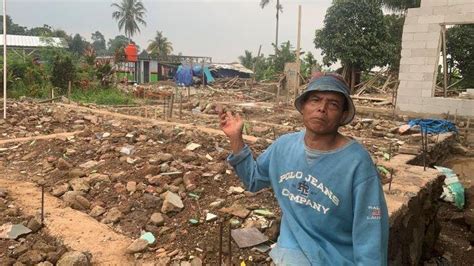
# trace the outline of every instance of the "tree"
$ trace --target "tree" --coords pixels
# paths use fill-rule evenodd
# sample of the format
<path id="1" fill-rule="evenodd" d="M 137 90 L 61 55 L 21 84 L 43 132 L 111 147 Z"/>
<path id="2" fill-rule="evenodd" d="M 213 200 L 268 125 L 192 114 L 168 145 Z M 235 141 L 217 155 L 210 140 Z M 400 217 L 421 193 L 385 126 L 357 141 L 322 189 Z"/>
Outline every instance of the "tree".
<path id="1" fill-rule="evenodd" d="M 128 43 L 134 43 L 133 40 L 129 40 L 126 36 L 122 35 L 118 35 L 113 39 L 109 39 L 108 43 L 108 51 L 112 53 L 116 51 L 116 50 L 120 48 L 121 49 L 125 48 Z"/>
<path id="2" fill-rule="evenodd" d="M 120 4 L 114 3 L 111 6 L 118 9 L 111 14 L 113 18 L 118 21 L 118 25 L 120 32 L 123 28 L 126 36 L 129 37 L 131 43 L 131 37 L 140 32 L 139 23 L 146 27 L 146 23 L 144 19 L 146 10 L 141 0 L 122 0 Z"/>
<path id="3" fill-rule="evenodd" d="M 382 11 L 380 2 L 377 0 L 340 0 L 335 2 L 327 11 L 324 21 L 324 27 L 316 32 L 314 41 L 315 47 L 322 50 L 324 64 L 329 65 L 339 60 L 345 68 L 349 70 L 350 77 L 345 80 L 350 80 L 351 88 L 360 81 L 360 77 L 358 73 L 363 70 L 369 70 L 376 66 L 384 66 L 388 64 L 387 47 L 387 40 L 389 36 L 384 20 L 384 16 Z"/>
<path id="4" fill-rule="evenodd" d="M 245 50 L 244 54 L 243 56 L 239 56 L 239 60 L 242 65 L 249 69 L 252 69 L 254 64 L 256 60 L 257 59 L 252 56 L 252 52 Z"/>
<path id="5" fill-rule="evenodd" d="M 314 57 L 314 56 L 311 52 L 307 52 L 305 55 L 305 56 L 302 61 L 301 68 L 301 72 L 304 77 L 310 77 L 314 69 L 315 70 L 321 70 L 321 66 Z"/>
<path id="6" fill-rule="evenodd" d="M 76 73 L 76 68 L 71 57 L 67 54 L 63 53 L 57 53 L 54 57 L 52 62 L 51 77 L 51 83 L 56 87 L 60 88 L 63 93 L 65 92 L 69 81 L 74 81 Z"/>
<path id="7" fill-rule="evenodd" d="M 460 86 L 464 88 L 474 87 L 474 24 L 465 24 L 463 25 L 456 25 L 448 29 L 446 33 L 447 61 L 449 68 L 454 68 L 458 69 L 460 74 L 463 79 L 460 83 Z"/>
<path id="8" fill-rule="evenodd" d="M 41 27 L 35 27 L 28 30 L 27 34 L 33 36 L 51 36 L 52 32 L 53 32 L 52 27 L 46 24 L 45 24 Z"/>
<path id="9" fill-rule="evenodd" d="M 6 20 L 7 30 L 7 34 L 20 35 L 25 35 L 27 31 L 27 28 L 19 25 L 13 22 L 12 18 L 8 15 L 7 14 Z M 3 15 L 0 15 L 0 34 L 3 34 Z"/>
<path id="10" fill-rule="evenodd" d="M 403 31 L 403 27 L 405 18 L 403 15 L 393 14 L 389 14 L 384 16 L 384 23 L 386 27 L 388 35 L 388 39 L 385 40 L 386 47 L 387 53 L 386 52 L 387 63 L 392 73 L 393 74 L 399 73 L 398 72 L 400 64 L 401 54 L 401 48 Z"/>
<path id="11" fill-rule="evenodd" d="M 420 7 L 421 0 L 383 0 L 381 1 L 383 6 L 393 11 L 405 11 L 409 8 L 413 8 Z"/>
<path id="12" fill-rule="evenodd" d="M 288 41 L 281 44 L 279 50 L 276 46 L 275 49 L 276 52 L 275 55 L 270 55 L 269 58 L 273 67 L 275 71 L 275 72 L 280 73 L 284 71 L 285 64 L 289 62 L 295 62 L 296 58 L 295 50 L 293 48 L 290 42 L 291 41 Z"/>
<path id="13" fill-rule="evenodd" d="M 280 3 L 280 0 L 277 0 L 276 7 L 276 27 L 275 42 L 275 46 L 274 44 L 275 49 L 278 49 L 278 41 L 279 23 L 279 13 L 282 13 L 283 11 L 283 7 Z M 270 2 L 270 0 L 261 0 L 260 2 L 260 6 L 262 9 L 266 7 Z"/>
<path id="14" fill-rule="evenodd" d="M 172 43 L 165 37 L 163 35 L 161 31 L 157 31 L 154 39 L 149 41 L 150 43 L 147 49 L 150 54 L 154 56 L 165 56 L 170 55 L 173 50 L 172 45 Z"/>
<path id="15" fill-rule="evenodd" d="M 91 38 L 92 42 L 92 46 L 96 52 L 100 53 L 105 51 L 106 49 L 106 41 L 104 35 L 98 31 L 92 33 Z"/>
<path id="16" fill-rule="evenodd" d="M 82 55 L 86 47 L 86 43 L 82 36 L 80 34 L 76 34 L 73 38 L 71 43 L 70 46 L 70 51 L 75 54 L 78 55 Z"/>

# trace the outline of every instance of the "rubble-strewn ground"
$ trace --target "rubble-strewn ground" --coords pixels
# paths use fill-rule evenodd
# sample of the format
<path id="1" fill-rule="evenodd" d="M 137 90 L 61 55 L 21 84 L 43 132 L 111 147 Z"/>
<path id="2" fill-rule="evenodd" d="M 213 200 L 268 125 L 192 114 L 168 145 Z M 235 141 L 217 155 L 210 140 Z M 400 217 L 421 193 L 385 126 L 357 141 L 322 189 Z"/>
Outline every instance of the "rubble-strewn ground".
<path id="1" fill-rule="evenodd" d="M 0 121 L 0 168 L 7 178 L 11 172 L 21 176 L 20 180 L 44 184 L 47 192 L 63 200 L 65 205 L 88 214 L 100 223 L 107 224 L 115 231 L 133 239 L 138 239 L 145 232 L 151 232 L 156 238 L 156 243 L 134 250 L 136 260 L 161 262 L 184 261 L 202 262 L 212 265 L 217 265 L 219 245 L 219 223 L 224 223 L 224 255 L 227 254 L 228 222 L 234 227 L 257 227 L 274 242 L 277 234 L 279 211 L 271 189 L 256 193 L 242 192 L 242 185 L 225 160 L 229 153 L 229 145 L 224 136 L 190 129 L 177 125 L 163 124 L 110 117 L 75 108 L 54 104 L 37 104 L 29 102 L 9 103 L 9 118 Z M 242 114 L 247 122 L 245 128 L 246 134 L 259 137 L 258 141 L 248 144 L 258 156 L 273 139 L 283 134 L 302 129 L 299 115 L 291 106 L 275 105 L 271 102 L 261 103 L 243 103 L 257 97 L 254 92 L 240 91 L 225 91 L 213 88 L 197 93 L 193 91 L 189 101 L 183 89 L 184 98 L 180 119 L 179 102 L 175 100 L 173 117 L 167 119 L 178 123 L 192 124 L 218 129 L 217 115 L 215 109 L 216 103 L 222 103 L 229 110 Z M 365 145 L 376 161 L 397 154 L 401 147 L 420 147 L 421 136 L 415 132 L 409 135 L 400 135 L 397 128 L 405 122 L 386 119 L 358 117 L 354 122 L 342 129 L 343 133 L 355 138 Z M 160 99 L 145 99 L 146 106 L 104 108 L 118 113 L 143 117 L 164 119 L 163 106 Z M 232 255 L 234 265 L 245 259 L 248 264 L 263 264 L 267 259 L 267 255 L 251 249 L 239 249 L 233 242 Z M 1 140 L 42 135 L 63 132 L 79 132 L 75 135 L 49 139 L 2 143 Z M 49 237 L 40 233 L 31 236 L 52 245 Z M 0 243 L 0 254 L 7 254 L 10 244 Z M 217 215 L 217 219 L 205 220 L 211 214 Z M 385 105 L 386 112 L 390 113 L 391 109 Z M 63 250 L 59 244 L 54 250 Z M 0 225 L 6 221 L 0 219 Z"/>

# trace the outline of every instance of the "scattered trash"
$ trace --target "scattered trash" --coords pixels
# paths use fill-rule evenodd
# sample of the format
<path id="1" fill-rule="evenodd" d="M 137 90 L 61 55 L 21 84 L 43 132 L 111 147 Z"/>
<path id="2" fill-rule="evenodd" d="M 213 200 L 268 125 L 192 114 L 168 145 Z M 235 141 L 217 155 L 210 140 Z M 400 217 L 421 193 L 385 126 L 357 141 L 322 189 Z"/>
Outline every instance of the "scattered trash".
<path id="1" fill-rule="evenodd" d="M 268 241 L 268 237 L 263 234 L 256 228 L 243 228 L 241 229 L 233 229 L 231 232 L 232 237 L 239 247 L 240 248 L 252 247 L 263 243 L 267 241 Z"/>
<path id="2" fill-rule="evenodd" d="M 14 240 L 18 238 L 19 236 L 31 233 L 32 231 L 28 228 L 21 224 L 15 224 L 7 223 L 0 226 L 0 239 L 9 239 Z"/>
<path id="3" fill-rule="evenodd" d="M 200 147 L 201 147 L 201 145 L 196 143 L 190 143 L 186 146 L 186 150 L 194 151 L 195 150 Z"/>
<path id="4" fill-rule="evenodd" d="M 199 220 L 192 218 L 194 219 L 189 219 L 189 223 L 192 225 L 198 225 L 199 224 Z"/>
<path id="5" fill-rule="evenodd" d="M 445 179 L 444 181 L 445 185 L 443 185 L 443 192 L 440 197 L 442 199 L 447 202 L 453 203 L 459 209 L 463 209 L 465 202 L 464 191 L 464 187 L 459 181 L 458 177 L 452 169 L 447 168 L 439 166 L 434 166 L 438 171 L 445 175 Z"/>
<path id="6" fill-rule="evenodd" d="M 252 212 L 256 215 L 262 216 L 267 218 L 271 218 L 275 217 L 275 214 L 272 212 L 266 209 L 257 209 Z"/>
<path id="7" fill-rule="evenodd" d="M 261 244 L 256 246 L 251 249 L 253 251 L 257 251 L 261 253 L 265 253 L 271 249 L 272 248 L 268 245 L 265 244 Z"/>
<path id="8" fill-rule="evenodd" d="M 208 222 L 212 221 L 217 220 L 218 216 L 212 213 L 207 213 L 206 216 L 206 221 Z"/>
<path id="9" fill-rule="evenodd" d="M 455 124 L 451 122 L 446 120 L 426 119 L 416 119 L 408 121 L 408 124 L 411 128 L 417 125 L 421 127 L 425 130 L 426 130 L 428 134 L 436 134 L 450 132 L 458 132 L 458 131 Z"/>
<path id="10" fill-rule="evenodd" d="M 150 232 L 145 232 L 141 235 L 140 239 L 143 239 L 147 241 L 149 243 L 147 244 L 151 244 L 155 243 L 156 239 L 154 235 Z"/>

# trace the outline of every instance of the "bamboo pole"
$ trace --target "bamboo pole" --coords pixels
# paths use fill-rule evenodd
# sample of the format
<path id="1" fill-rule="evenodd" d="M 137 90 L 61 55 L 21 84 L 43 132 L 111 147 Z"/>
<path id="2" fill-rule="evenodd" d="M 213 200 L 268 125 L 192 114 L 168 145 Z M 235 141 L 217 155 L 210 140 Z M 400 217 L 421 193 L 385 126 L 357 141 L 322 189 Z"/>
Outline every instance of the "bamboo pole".
<path id="1" fill-rule="evenodd" d="M 3 114 L 3 119 L 6 119 L 7 107 L 6 108 L 7 96 L 7 35 L 6 14 L 6 0 L 3 0 L 3 36 L 4 40 L 3 49 L 3 78 L 3 97 L 4 95 L 3 106 L 4 111 Z"/>
<path id="2" fill-rule="evenodd" d="M 298 95 L 299 91 L 300 81 L 300 52 L 301 32 L 301 5 L 299 5 L 298 8 L 298 21 L 297 36 L 297 40 L 296 59 L 296 66 L 295 85 L 294 98 L 296 99 Z"/>
<path id="3" fill-rule="evenodd" d="M 447 66 L 446 47 L 446 25 L 442 25 L 442 38 L 443 46 L 442 44 L 443 50 L 443 81 L 444 97 L 447 97 Z"/>

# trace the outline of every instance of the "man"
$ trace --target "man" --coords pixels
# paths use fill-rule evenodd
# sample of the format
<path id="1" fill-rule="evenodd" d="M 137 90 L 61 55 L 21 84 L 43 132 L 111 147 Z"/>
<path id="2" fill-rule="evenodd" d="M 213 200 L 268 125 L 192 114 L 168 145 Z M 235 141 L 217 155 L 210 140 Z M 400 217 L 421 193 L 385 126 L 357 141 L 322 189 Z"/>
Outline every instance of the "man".
<path id="1" fill-rule="evenodd" d="M 369 154 L 360 144 L 338 132 L 339 127 L 351 123 L 355 114 L 355 107 L 349 95 L 349 88 L 342 78 L 336 74 L 319 73 L 309 84 L 307 88 L 295 101 L 295 107 L 302 114 L 305 130 L 281 136 L 264 152 L 255 161 L 248 146 L 244 144 L 242 136 L 243 119 L 229 112 L 220 114 L 220 126 L 229 139 L 232 151 L 227 161 L 235 168 L 238 175 L 250 191 L 257 191 L 265 187 L 272 187 L 282 212 L 282 218 L 279 237 L 276 245 L 270 253 L 274 263 L 280 265 L 387 265 L 388 227 L 388 214 L 383 192 L 376 169 Z"/>

